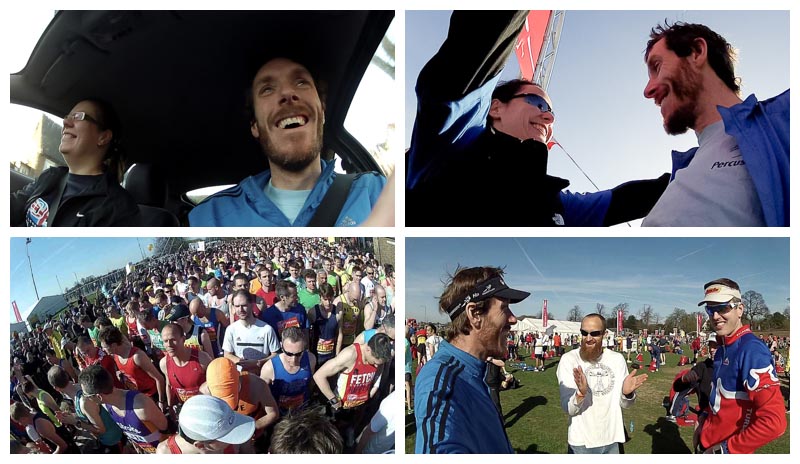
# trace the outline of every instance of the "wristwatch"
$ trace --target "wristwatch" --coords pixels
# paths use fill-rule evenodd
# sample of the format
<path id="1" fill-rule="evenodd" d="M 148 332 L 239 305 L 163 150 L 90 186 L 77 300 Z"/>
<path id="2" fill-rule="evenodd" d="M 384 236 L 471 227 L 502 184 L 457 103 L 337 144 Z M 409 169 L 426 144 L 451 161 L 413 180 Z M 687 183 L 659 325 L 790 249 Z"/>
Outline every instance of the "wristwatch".
<path id="1" fill-rule="evenodd" d="M 336 396 L 334 396 L 334 397 L 328 400 L 330 405 L 336 405 L 341 400 Z"/>

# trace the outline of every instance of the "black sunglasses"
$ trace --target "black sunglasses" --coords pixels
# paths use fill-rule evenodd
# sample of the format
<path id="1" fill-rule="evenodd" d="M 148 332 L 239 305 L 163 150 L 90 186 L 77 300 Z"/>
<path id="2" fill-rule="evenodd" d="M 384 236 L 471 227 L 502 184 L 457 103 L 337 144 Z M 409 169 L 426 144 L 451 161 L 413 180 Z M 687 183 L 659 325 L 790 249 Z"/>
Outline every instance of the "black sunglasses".
<path id="1" fill-rule="evenodd" d="M 603 335 L 603 331 L 598 330 L 589 332 L 585 330 L 581 329 L 580 330 L 581 335 L 585 337 L 590 335 L 591 336 L 596 338 L 597 337 L 601 337 L 599 336 Z"/>
<path id="2" fill-rule="evenodd" d="M 541 95 L 528 93 L 529 94 L 520 94 L 512 96 L 511 99 L 520 98 L 524 98 L 526 103 L 530 104 L 529 105 L 537 107 L 542 113 L 549 112 L 554 115 L 553 110 L 549 103 Z"/>
<path id="3" fill-rule="evenodd" d="M 285 350 L 284 349 L 283 353 L 288 356 L 293 357 L 298 357 L 302 356 L 304 352 L 292 353 Z"/>

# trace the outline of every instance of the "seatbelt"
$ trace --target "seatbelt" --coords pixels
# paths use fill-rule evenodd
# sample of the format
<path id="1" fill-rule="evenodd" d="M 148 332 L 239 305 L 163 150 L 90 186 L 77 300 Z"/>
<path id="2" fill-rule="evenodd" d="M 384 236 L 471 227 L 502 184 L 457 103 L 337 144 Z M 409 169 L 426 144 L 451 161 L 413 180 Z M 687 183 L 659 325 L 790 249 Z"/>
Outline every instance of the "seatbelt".
<path id="1" fill-rule="evenodd" d="M 356 174 L 337 174 L 333 182 L 319 206 L 307 226 L 314 227 L 333 227 L 342 210 L 354 180 L 364 173 Z"/>

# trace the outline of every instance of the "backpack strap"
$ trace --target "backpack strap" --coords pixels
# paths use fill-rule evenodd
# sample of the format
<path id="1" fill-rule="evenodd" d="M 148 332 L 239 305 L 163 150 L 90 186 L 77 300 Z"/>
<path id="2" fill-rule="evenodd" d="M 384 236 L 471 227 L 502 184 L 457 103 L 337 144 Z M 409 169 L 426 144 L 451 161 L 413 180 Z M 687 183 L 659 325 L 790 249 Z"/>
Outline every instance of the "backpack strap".
<path id="1" fill-rule="evenodd" d="M 341 212 L 350 190 L 353 183 L 362 173 L 355 174 L 337 174 L 334 179 L 325 196 L 307 226 L 314 227 L 333 227 Z"/>

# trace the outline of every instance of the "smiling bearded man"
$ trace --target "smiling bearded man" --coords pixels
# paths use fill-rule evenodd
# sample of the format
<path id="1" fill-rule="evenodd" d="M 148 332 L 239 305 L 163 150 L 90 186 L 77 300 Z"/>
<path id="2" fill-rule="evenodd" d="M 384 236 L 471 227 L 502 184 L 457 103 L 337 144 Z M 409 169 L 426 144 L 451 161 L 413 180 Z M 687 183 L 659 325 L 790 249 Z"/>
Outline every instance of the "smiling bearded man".
<path id="1" fill-rule="evenodd" d="M 659 107 L 665 131 L 671 135 L 682 134 L 691 128 L 697 136 L 698 146 L 685 152 L 672 151 L 672 177 L 664 193 L 643 221 L 642 226 L 789 226 L 789 138 L 790 90 L 761 102 L 753 94 L 743 101 L 740 97 L 740 79 L 734 75 L 735 50 L 723 37 L 701 24 L 674 23 L 652 28 L 645 55 L 649 79 L 643 93 Z"/>
<path id="2" fill-rule="evenodd" d="M 255 74 L 247 94 L 247 108 L 250 115 L 250 132 L 259 143 L 268 160 L 269 170 L 245 179 L 236 186 L 219 192 L 200 203 L 189 214 L 190 226 L 354 226 L 364 221 L 371 212 L 386 181 L 379 173 L 370 172 L 354 176 L 337 174 L 334 170 L 335 162 L 321 159 L 325 113 L 324 93 L 308 68 L 290 59 L 281 57 L 267 60 Z"/>
<path id="3" fill-rule="evenodd" d="M 603 340 L 606 333 L 606 319 L 601 315 L 593 312 L 582 319 L 580 332 L 582 337 L 580 349 L 567 352 L 560 360 L 557 371 L 559 386 L 561 407 L 568 415 L 568 454 L 619 454 L 620 446 L 625 440 L 625 430 L 621 408 L 631 408 L 636 398 L 635 392 L 647 379 L 647 374 L 636 375 L 636 369 L 628 373 L 625 357 L 621 354 L 603 347 Z"/>

